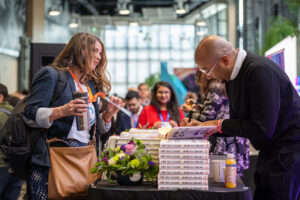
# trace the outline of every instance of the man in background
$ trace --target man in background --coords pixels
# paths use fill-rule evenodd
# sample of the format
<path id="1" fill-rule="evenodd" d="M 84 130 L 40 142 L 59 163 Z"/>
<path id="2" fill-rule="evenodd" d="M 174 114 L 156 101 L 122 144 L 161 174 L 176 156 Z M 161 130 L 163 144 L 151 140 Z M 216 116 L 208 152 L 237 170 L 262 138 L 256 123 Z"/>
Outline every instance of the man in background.
<path id="1" fill-rule="evenodd" d="M 140 99 L 141 105 L 145 107 L 146 106 L 150 104 L 149 93 L 149 88 L 147 84 L 145 83 L 140 83 L 138 86 L 138 92 Z"/>
<path id="2" fill-rule="evenodd" d="M 138 125 L 139 117 L 143 109 L 143 107 L 140 102 L 140 98 L 138 92 L 134 91 L 129 91 L 126 95 L 125 99 L 126 101 L 127 108 L 131 113 L 131 117 L 122 112 L 120 115 L 120 118 L 118 126 L 118 134 L 119 134 L 127 129 L 134 128 L 138 128 Z"/>
<path id="3" fill-rule="evenodd" d="M 12 174 L 9 173 L 9 165 L 3 160 L 4 156 L 5 156 L 3 152 L 0 151 L 0 199 L 7 200 L 17 200 L 19 196 L 22 185 L 22 181 L 16 177 Z M 8 91 L 6 86 L 0 83 L 0 141 L 2 137 L 3 137 L 2 132 L 4 125 L 10 114 L 10 113 L 13 109 L 13 108 L 9 103 L 7 100 L 8 96 Z"/>

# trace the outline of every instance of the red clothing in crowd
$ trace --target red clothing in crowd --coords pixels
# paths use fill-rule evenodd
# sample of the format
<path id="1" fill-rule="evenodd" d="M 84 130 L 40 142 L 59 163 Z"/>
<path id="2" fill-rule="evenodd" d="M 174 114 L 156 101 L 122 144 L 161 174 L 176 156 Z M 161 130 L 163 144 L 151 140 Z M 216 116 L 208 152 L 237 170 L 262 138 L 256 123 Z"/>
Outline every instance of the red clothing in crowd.
<path id="1" fill-rule="evenodd" d="M 145 126 L 147 123 L 148 121 L 148 126 L 145 128 L 149 128 L 153 127 L 154 123 L 158 121 L 161 121 L 158 111 L 156 107 L 152 105 L 151 105 L 144 107 L 144 108 L 141 114 L 139 119 L 139 123 L 141 127 Z M 162 110 L 161 113 L 164 121 L 168 120 L 167 119 L 168 111 L 166 110 Z M 180 115 L 180 119 L 186 118 L 182 110 L 180 109 L 179 108 Z M 170 120 L 175 120 L 170 117 Z"/>

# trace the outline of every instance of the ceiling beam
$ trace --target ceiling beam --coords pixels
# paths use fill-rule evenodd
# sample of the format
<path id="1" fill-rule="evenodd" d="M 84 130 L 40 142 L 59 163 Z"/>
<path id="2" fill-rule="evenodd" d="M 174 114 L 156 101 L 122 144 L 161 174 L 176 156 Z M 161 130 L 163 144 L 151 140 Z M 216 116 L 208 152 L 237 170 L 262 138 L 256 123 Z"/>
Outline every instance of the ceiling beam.
<path id="1" fill-rule="evenodd" d="M 97 9 L 96 9 L 94 5 L 90 4 L 88 1 L 84 0 L 76 0 L 85 8 L 93 15 L 99 15 L 99 13 Z"/>

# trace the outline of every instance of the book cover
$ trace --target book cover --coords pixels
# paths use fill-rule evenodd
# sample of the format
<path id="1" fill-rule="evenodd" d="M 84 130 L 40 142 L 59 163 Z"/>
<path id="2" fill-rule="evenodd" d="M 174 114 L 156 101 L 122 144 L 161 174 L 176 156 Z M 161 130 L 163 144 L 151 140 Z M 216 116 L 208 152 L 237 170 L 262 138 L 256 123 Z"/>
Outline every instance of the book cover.
<path id="1" fill-rule="evenodd" d="M 185 127 L 175 127 L 173 128 L 167 133 L 166 138 L 169 139 L 192 139 L 196 138 L 199 139 L 203 139 L 205 134 L 206 133 L 211 131 L 217 128 L 216 126 L 187 126 Z"/>

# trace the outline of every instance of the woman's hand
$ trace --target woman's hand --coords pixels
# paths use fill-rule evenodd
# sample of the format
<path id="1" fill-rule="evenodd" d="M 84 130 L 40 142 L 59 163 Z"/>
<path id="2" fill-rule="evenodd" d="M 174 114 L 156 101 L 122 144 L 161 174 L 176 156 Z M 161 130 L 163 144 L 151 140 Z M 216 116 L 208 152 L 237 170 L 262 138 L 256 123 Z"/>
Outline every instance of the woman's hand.
<path id="1" fill-rule="evenodd" d="M 183 111 L 183 112 L 187 113 L 192 110 L 193 110 L 196 104 L 196 101 L 193 99 L 187 99 L 183 105 L 182 104 L 181 108 Z"/>
<path id="2" fill-rule="evenodd" d="M 172 120 L 169 121 L 169 122 L 172 127 L 178 127 L 178 126 L 177 122 L 176 122 Z"/>
<path id="3" fill-rule="evenodd" d="M 119 110 L 120 109 L 110 103 L 108 101 L 107 109 L 105 110 L 109 112 L 113 114 L 112 115 L 116 114 Z M 115 96 L 111 96 L 110 101 L 118 105 L 120 105 L 122 101 L 121 100 L 121 99 Z"/>
<path id="4" fill-rule="evenodd" d="M 157 129 L 162 127 L 162 122 L 160 121 L 158 121 L 154 123 L 153 128 L 153 129 Z"/>
<path id="5" fill-rule="evenodd" d="M 186 103 L 182 104 L 181 108 L 183 112 L 188 113 L 189 113 L 189 111 L 193 110 L 192 106 Z"/>
<path id="6" fill-rule="evenodd" d="M 83 99 L 75 99 L 73 100 L 72 100 L 66 104 L 65 105 L 53 108 L 52 113 L 49 118 L 49 121 L 52 122 L 52 121 L 63 117 L 70 116 L 83 116 L 85 112 L 89 111 L 88 110 L 88 106 Z"/>
<path id="7" fill-rule="evenodd" d="M 189 124 L 188 120 L 190 119 L 187 118 L 185 118 L 181 120 L 180 125 L 181 126 L 187 126 L 188 122 Z"/>
<path id="8" fill-rule="evenodd" d="M 107 107 L 105 111 L 102 116 L 105 118 L 103 118 L 105 122 L 109 123 L 111 120 L 112 116 L 114 116 L 119 110 L 120 109 L 110 103 L 108 101 Z M 113 96 L 111 96 L 110 101 L 118 105 L 119 105 L 123 102 L 122 101 L 120 98 Z"/>

